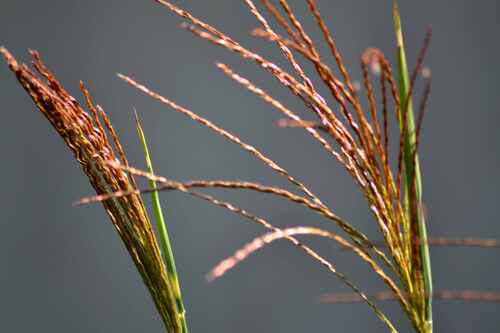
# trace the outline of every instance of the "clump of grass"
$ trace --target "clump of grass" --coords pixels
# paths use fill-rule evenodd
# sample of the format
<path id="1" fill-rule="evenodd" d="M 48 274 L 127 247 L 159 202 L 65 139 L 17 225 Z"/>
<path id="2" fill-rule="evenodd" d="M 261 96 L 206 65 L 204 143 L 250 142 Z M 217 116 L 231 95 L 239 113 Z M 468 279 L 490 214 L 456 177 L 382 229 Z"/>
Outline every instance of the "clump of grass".
<path id="1" fill-rule="evenodd" d="M 137 189 L 137 185 L 132 175 L 110 166 L 108 161 L 118 161 L 124 165 L 129 165 L 126 156 L 117 134 L 106 114 L 100 106 L 95 106 L 87 89 L 80 82 L 80 88 L 84 96 L 88 112 L 67 92 L 56 78 L 45 66 L 36 51 L 30 51 L 36 73 L 23 64 L 19 64 L 5 48 L 0 48 L 0 52 L 5 58 L 10 68 L 16 75 L 19 81 L 41 112 L 56 130 L 81 166 L 97 194 L 101 195 Z M 115 229 L 121 238 L 152 297 L 158 311 L 166 327 L 169 332 L 187 332 L 179 286 L 175 266 L 172 272 L 171 252 L 165 255 L 168 265 L 166 270 L 153 229 L 141 196 L 136 193 L 127 196 L 112 198 L 101 202 Z M 166 232 L 162 229 L 162 246 L 165 242 Z M 152 168 L 147 152 L 148 168 L 152 173 Z M 154 206 L 158 217 L 159 207 Z M 142 140 L 146 149 L 144 136 Z"/>
<path id="2" fill-rule="evenodd" d="M 6 49 L 0 50 L 23 86 L 75 155 L 96 191 L 97 196 L 81 199 L 79 203 L 102 202 L 113 224 L 121 237 L 151 294 L 168 332 L 187 332 L 184 310 L 173 254 L 158 196 L 158 191 L 177 190 L 230 211 L 264 227 L 267 233 L 255 239 L 218 264 L 206 277 L 210 280 L 217 279 L 260 248 L 280 239 L 288 241 L 337 277 L 352 290 L 351 294 L 324 295 L 320 301 L 337 303 L 348 302 L 365 302 L 392 333 L 398 330 L 374 300 L 397 300 L 417 332 L 432 333 L 432 298 L 489 301 L 500 302 L 499 294 L 469 291 L 433 291 L 429 252 L 429 245 L 499 247 L 497 240 L 428 238 L 423 209 L 421 179 L 418 157 L 419 138 L 431 84 L 430 71 L 422 67 L 432 34 L 427 34 L 413 71 L 408 72 L 399 12 L 395 1 L 394 11 L 398 56 L 397 75 L 383 53 L 377 49 L 367 49 L 361 58 L 362 87 L 352 80 L 332 35 L 315 1 L 305 0 L 335 63 L 335 68 L 330 68 L 286 0 L 279 0 L 279 8 L 267 0 L 260 0 L 262 6 L 282 30 L 284 35 L 277 34 L 254 1 L 244 0 L 245 4 L 260 26 L 251 33 L 257 37 L 267 39 L 276 45 L 292 68 L 292 73 L 287 71 L 208 24 L 168 1 L 155 1 L 187 21 L 182 27 L 195 35 L 255 63 L 302 102 L 309 118 L 302 117 L 226 64 L 216 64 L 223 74 L 266 102 L 283 116 L 278 126 L 303 128 L 332 158 L 343 166 L 363 194 L 377 225 L 382 242 L 370 239 L 360 230 L 340 217 L 305 184 L 260 150 L 224 128 L 163 96 L 128 76 L 119 74 L 124 81 L 177 112 L 183 114 L 251 154 L 293 185 L 294 191 L 253 182 L 226 180 L 197 180 L 181 182 L 155 175 L 143 130 L 137 117 L 137 128 L 147 161 L 147 172 L 129 166 L 119 140 L 104 111 L 93 103 L 87 90 L 81 85 L 90 114 L 86 112 L 45 67 L 36 52 L 32 52 L 35 67 L 47 83 L 23 65 L 19 65 Z M 314 211 L 338 227 L 337 232 L 321 228 L 294 226 L 282 229 L 238 206 L 202 192 L 206 188 L 256 191 L 276 196 Z M 297 238 L 304 235 L 328 238 L 356 254 L 385 284 L 389 290 L 368 295 L 338 269 L 335 264 Z M 153 207 L 160 238 L 161 251 L 141 198 L 140 193 L 152 193 Z M 414 88 L 419 77 L 423 78 L 424 88 L 416 116 L 413 111 Z M 138 189 L 133 176 L 146 177 L 151 185 L 148 189 Z M 313 64 L 316 73 L 304 72 L 302 61 Z M 389 133 L 389 121 L 395 121 L 399 126 L 399 133 Z M 392 139 L 400 146 L 396 155 L 391 155 L 389 148 Z M 325 85 L 329 95 L 321 96 L 318 85 Z M 376 85 L 380 87 L 380 106 L 377 102 Z M 368 107 L 364 107 L 361 90 L 365 96 Z M 320 78 L 319 84 L 312 79 L 313 74 Z M 113 146 L 108 138 L 107 131 L 111 135 Z"/>

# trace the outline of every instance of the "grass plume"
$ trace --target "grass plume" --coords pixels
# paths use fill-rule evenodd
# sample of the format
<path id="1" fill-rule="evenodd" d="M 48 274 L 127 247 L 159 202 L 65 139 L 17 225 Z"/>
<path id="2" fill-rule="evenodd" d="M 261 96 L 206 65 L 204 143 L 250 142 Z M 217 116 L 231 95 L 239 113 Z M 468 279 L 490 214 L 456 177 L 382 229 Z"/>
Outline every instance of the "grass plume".
<path id="1" fill-rule="evenodd" d="M 420 71 L 430 38 L 426 39 L 411 80 L 411 86 L 399 84 L 391 66 L 380 50 L 368 49 L 361 58 L 364 91 L 369 104 L 368 113 L 364 110 L 361 100 L 331 33 L 315 1 L 306 0 L 308 7 L 329 48 L 340 76 L 324 62 L 315 44 L 286 0 L 278 0 L 279 8 L 266 0 L 261 1 L 262 6 L 284 31 L 286 36 L 279 35 L 270 25 L 255 2 L 250 0 L 243 1 L 260 26 L 252 33 L 274 43 L 291 66 L 293 72 L 288 72 L 269 60 L 242 45 L 229 36 L 185 10 L 165 0 L 156 0 L 160 4 L 187 21 L 182 26 L 195 35 L 255 63 L 303 102 L 306 109 L 310 110 L 313 122 L 303 119 L 265 91 L 225 64 L 217 64 L 224 74 L 272 106 L 290 121 L 304 129 L 351 175 L 366 199 L 382 237 L 389 256 L 383 252 L 359 230 L 339 217 L 328 207 L 304 184 L 254 146 L 242 141 L 238 136 L 172 101 L 126 75 L 119 75 L 124 81 L 176 111 L 182 113 L 247 151 L 285 178 L 301 192 L 301 201 L 335 222 L 346 235 L 347 239 L 324 230 L 306 229 L 276 229 L 259 217 L 242 215 L 264 225 L 271 233 L 255 240 L 224 262 L 222 272 L 270 240 L 285 238 L 297 245 L 294 232 L 307 230 L 310 234 L 340 237 L 364 260 L 371 264 L 374 271 L 391 289 L 417 331 L 432 332 L 430 298 L 426 295 L 432 295 L 430 276 L 427 239 L 423 223 L 422 202 L 417 155 L 417 143 L 423 117 L 419 117 L 417 128 L 413 125 L 413 115 L 410 102 L 416 77 Z M 393 107 L 401 129 L 398 138 L 400 148 L 396 160 L 398 167 L 395 174 L 391 169 L 391 157 L 389 152 L 388 113 L 390 103 Z M 229 188 L 244 188 L 281 195 L 283 191 L 269 186 L 227 181 L 185 183 L 201 187 L 217 186 Z M 333 104 L 320 94 L 316 84 L 304 70 L 299 57 L 311 63 L 333 100 Z M 382 97 L 381 113 L 378 108 L 371 76 L 372 68 L 379 68 Z M 165 179 L 164 185 L 189 193 L 190 189 L 183 184 Z M 394 327 L 378 307 L 373 307 L 377 315 L 394 332 Z M 404 83 L 406 67 L 399 65 L 400 81 Z M 221 206 L 234 212 L 242 212 L 229 203 Z M 421 104 L 423 113 L 428 96 L 427 91 Z M 374 258 L 382 260 L 384 267 L 378 266 Z M 358 293 L 369 304 L 373 304 L 362 293 Z M 217 198 L 206 199 L 217 205 Z M 396 275 L 398 283 L 388 276 Z M 398 46 L 402 46 L 402 39 L 398 37 Z M 212 277 L 221 275 L 215 272 Z"/>
<path id="2" fill-rule="evenodd" d="M 118 161 L 124 165 L 128 165 L 124 150 L 117 135 L 107 115 L 100 106 L 95 106 L 87 89 L 81 82 L 80 87 L 86 102 L 87 111 L 67 92 L 56 78 L 43 63 L 37 51 L 30 51 L 36 72 L 32 71 L 27 65 L 18 63 L 14 57 L 4 48 L 0 48 L 1 53 L 21 84 L 41 112 L 60 136 L 72 153 L 98 195 L 110 194 L 119 191 L 133 191 L 138 188 L 132 175 L 110 166 L 108 161 Z M 141 196 L 136 193 L 127 196 L 108 198 L 102 204 L 111 222 L 122 240 L 151 295 L 168 332 L 184 332 L 182 320 L 183 312 L 178 303 L 178 285 L 170 278 L 163 261 L 156 237 Z"/>

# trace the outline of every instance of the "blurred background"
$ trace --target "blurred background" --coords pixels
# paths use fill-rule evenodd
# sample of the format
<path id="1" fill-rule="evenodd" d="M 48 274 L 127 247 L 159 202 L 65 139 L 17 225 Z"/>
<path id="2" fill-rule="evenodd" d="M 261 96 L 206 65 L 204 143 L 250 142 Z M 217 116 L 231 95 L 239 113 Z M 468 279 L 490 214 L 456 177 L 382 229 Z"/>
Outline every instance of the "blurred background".
<path id="1" fill-rule="evenodd" d="M 259 148 L 311 187 L 329 206 L 373 238 L 379 240 L 375 224 L 360 193 L 346 172 L 300 129 L 277 129 L 278 112 L 227 78 L 213 65 L 217 60 L 228 64 L 295 110 L 303 113 L 303 106 L 257 66 L 195 38 L 178 27 L 182 21 L 152 1 L 68 1 L 2 0 L 0 6 L 0 40 L 19 60 L 28 61 L 27 48 L 37 49 L 66 88 L 81 100 L 77 82 L 84 80 L 96 101 L 108 112 L 124 143 L 133 166 L 144 167 L 143 157 L 134 126 L 133 106 L 140 112 L 158 173 L 177 180 L 200 179 L 240 179 L 287 187 L 287 183 L 245 152 L 198 125 L 131 88 L 114 75 L 118 72 L 127 74 L 238 135 Z M 0 141 L 2 186 L 0 190 L 0 315 L 3 332 L 162 332 L 163 326 L 131 261 L 99 204 L 72 208 L 73 201 L 93 193 L 79 166 L 4 64 L 0 61 L 0 96 L 1 104 Z M 426 63 L 433 73 L 433 88 L 422 134 L 421 150 L 424 190 L 430 236 L 500 238 L 498 197 L 500 161 L 498 65 L 499 1 L 424 0 L 400 2 L 411 67 L 428 26 L 433 27 L 434 37 Z M 165 207 L 192 332 L 383 332 L 387 330 L 365 304 L 342 305 L 320 304 L 317 298 L 325 293 L 349 291 L 338 279 L 286 242 L 278 242 L 256 254 L 214 283 L 206 283 L 205 274 L 218 262 L 265 230 L 235 215 L 179 193 L 163 193 L 162 202 Z M 317 0 L 354 79 L 360 80 L 359 57 L 367 47 L 379 47 L 393 62 L 395 50 L 390 1 L 356 0 Z M 499 250 L 460 248 L 435 248 L 431 249 L 435 289 L 500 291 Z M 248 34 L 258 24 L 242 1 L 226 0 L 174 1 L 284 67 L 289 68 L 275 47 Z M 500 325 L 500 304 L 436 301 L 435 306 L 435 332 L 494 332 Z M 215 191 L 222 198 L 229 199 L 280 226 L 314 225 L 329 228 L 328 222 L 302 208 L 269 196 L 252 193 Z M 385 288 L 364 263 L 327 240 L 310 240 L 316 248 L 365 291 L 374 292 Z M 329 62 L 327 50 L 303 0 L 289 0 Z M 380 304 L 403 333 L 412 329 L 395 302 Z"/>

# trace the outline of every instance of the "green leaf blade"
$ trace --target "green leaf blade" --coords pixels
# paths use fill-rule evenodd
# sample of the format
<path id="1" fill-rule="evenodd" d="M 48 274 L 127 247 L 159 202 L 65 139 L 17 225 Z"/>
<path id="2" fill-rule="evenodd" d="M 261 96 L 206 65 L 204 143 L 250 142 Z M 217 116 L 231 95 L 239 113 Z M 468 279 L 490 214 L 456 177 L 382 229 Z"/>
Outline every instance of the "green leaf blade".
<path id="1" fill-rule="evenodd" d="M 393 1 L 393 15 L 397 46 L 397 53 L 399 76 L 398 80 L 399 86 L 400 103 L 402 112 L 407 112 L 406 123 L 407 128 L 404 140 L 404 151 L 403 155 L 404 163 L 405 191 L 405 203 L 408 213 L 417 217 L 418 231 L 417 239 L 419 240 L 420 256 L 422 264 L 422 273 L 424 278 L 425 294 L 425 318 L 426 324 L 424 329 L 426 333 L 430 333 L 433 329 L 432 308 L 432 297 L 433 291 L 431 265 L 429 248 L 427 240 L 427 229 L 422 201 L 422 187 L 421 174 L 418 155 L 415 156 L 415 161 L 413 161 L 414 156 L 413 151 L 416 142 L 415 123 L 415 119 L 411 97 L 409 96 L 410 84 L 410 80 L 404 43 L 404 39 L 397 0 Z M 413 181 L 415 181 L 414 191 L 414 195 L 418 203 L 415 212 L 410 211 L 408 200 L 408 195 L 412 188 Z M 403 118 L 401 115 L 400 120 L 400 128 L 403 128 Z M 404 106 L 408 106 L 407 110 L 404 110 Z"/>
<path id="2" fill-rule="evenodd" d="M 174 256 L 164 216 L 160 201 L 157 184 L 152 180 L 148 180 L 149 186 L 153 191 L 151 192 L 152 206 L 160 239 L 160 244 L 164 261 L 167 271 L 167 277 L 174 291 L 178 310 L 178 318 L 181 324 L 182 329 L 182 333 L 188 333 L 185 311 L 185 308 L 183 303 L 178 275 L 175 263 Z M 148 172 L 154 175 L 154 170 L 145 135 L 140 122 L 137 112 L 135 112 L 137 132 L 143 148 Z"/>

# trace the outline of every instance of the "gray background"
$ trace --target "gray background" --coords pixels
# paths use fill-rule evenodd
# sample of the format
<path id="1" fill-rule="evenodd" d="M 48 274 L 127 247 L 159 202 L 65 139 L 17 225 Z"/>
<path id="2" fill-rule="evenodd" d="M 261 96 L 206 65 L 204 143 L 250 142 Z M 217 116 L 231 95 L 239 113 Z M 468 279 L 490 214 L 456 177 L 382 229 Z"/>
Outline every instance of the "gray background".
<path id="1" fill-rule="evenodd" d="M 126 73 L 238 134 L 267 153 L 305 182 L 340 214 L 377 239 L 376 228 L 363 199 L 345 172 L 300 130 L 282 130 L 274 127 L 279 115 L 268 106 L 223 76 L 213 65 L 216 60 L 226 62 L 299 111 L 302 106 L 262 70 L 177 28 L 182 21 L 151 1 L 31 1 L 0 0 L 0 41 L 21 60 L 28 61 L 26 48 L 38 49 L 66 87 L 78 98 L 78 80 L 85 80 L 97 101 L 108 111 L 124 142 L 133 165 L 144 166 L 133 124 L 133 105 L 140 111 L 158 172 L 174 179 L 219 178 L 251 180 L 287 187 L 285 182 L 244 152 L 205 129 L 134 90 L 115 77 L 116 72 Z M 0 68 L 1 125 L 0 140 L 2 186 L 0 190 L 0 332 L 162 332 L 162 326 L 149 297 L 123 247 L 100 206 L 70 207 L 74 200 L 93 192 L 70 154 L 3 64 Z M 499 2 L 495 1 L 402 1 L 402 11 L 412 65 L 426 26 L 432 25 L 435 37 L 426 63 L 433 71 L 434 84 L 422 140 L 422 165 L 430 234 L 437 236 L 500 237 L 498 218 L 498 189 L 500 185 L 499 123 L 498 64 Z M 315 300 L 324 293 L 348 291 L 336 278 L 288 244 L 279 242 L 253 256 L 217 282 L 208 285 L 203 277 L 213 265 L 264 230 L 239 217 L 175 192 L 161 195 L 167 214 L 192 332 L 386 332 L 385 328 L 365 305 L 323 305 Z M 358 57 L 366 47 L 377 46 L 391 56 L 394 52 L 390 1 L 356 0 L 317 0 L 328 20 L 353 77 L 359 79 Z M 436 248 L 432 249 L 435 289 L 462 289 L 499 290 L 498 250 Z M 227 0 L 176 1 L 246 44 L 285 65 L 273 46 L 247 35 L 257 24 L 241 1 Z M 435 301 L 436 332 L 497 332 L 500 325 L 500 305 Z M 310 225 L 328 227 L 323 219 L 303 209 L 264 195 L 218 191 L 220 195 L 266 217 L 279 226 Z M 348 253 L 339 252 L 330 241 L 312 241 L 315 246 L 367 292 L 384 288 L 365 265 Z M 395 303 L 382 304 L 402 332 L 411 332 L 410 326 Z M 316 39 L 321 41 L 302 0 L 290 1 Z"/>

